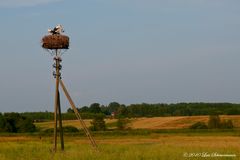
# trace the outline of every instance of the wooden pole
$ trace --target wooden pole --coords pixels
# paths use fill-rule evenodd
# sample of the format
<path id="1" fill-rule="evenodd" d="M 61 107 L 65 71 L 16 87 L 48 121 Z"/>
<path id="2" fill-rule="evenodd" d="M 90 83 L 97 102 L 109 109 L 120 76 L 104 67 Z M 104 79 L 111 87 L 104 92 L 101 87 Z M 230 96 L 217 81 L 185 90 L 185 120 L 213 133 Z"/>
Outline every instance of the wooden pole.
<path id="1" fill-rule="evenodd" d="M 55 59 L 56 75 L 56 80 L 55 95 L 55 101 L 54 116 L 54 145 L 53 149 L 55 153 L 57 150 L 57 117 L 58 109 L 58 105 L 59 99 L 58 101 L 59 95 L 58 96 L 59 92 L 59 79 L 60 75 L 59 66 L 58 51 L 56 48 L 56 55 L 54 59 Z"/>
<path id="2" fill-rule="evenodd" d="M 60 134 L 61 148 L 62 152 L 64 149 L 64 140 L 63 135 L 62 120 L 61 112 L 60 101 L 60 94 L 58 90 L 58 114 L 59 120 L 58 118 L 59 122 L 59 130 Z"/>

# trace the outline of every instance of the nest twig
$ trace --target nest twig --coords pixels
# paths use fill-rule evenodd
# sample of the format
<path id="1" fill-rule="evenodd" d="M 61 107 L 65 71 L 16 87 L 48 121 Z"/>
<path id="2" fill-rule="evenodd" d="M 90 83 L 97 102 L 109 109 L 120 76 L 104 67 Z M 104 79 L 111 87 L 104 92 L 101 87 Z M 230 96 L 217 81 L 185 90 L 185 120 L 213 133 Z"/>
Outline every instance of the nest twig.
<path id="1" fill-rule="evenodd" d="M 46 49 L 68 49 L 69 47 L 69 37 L 64 35 L 56 34 L 54 35 L 48 35 L 43 37 L 42 40 L 42 47 Z"/>

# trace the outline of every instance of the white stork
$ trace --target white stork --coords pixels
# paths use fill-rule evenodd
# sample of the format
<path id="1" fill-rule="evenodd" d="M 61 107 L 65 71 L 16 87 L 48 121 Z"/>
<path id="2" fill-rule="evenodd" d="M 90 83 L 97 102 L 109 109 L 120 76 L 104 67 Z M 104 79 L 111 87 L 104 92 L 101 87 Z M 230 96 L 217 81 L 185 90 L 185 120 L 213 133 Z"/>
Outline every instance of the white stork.
<path id="1" fill-rule="evenodd" d="M 53 34 L 51 35 L 60 34 L 64 32 L 63 26 L 62 28 L 62 25 L 59 24 L 55 27 L 53 28 L 55 29 L 48 29 L 48 33 Z"/>

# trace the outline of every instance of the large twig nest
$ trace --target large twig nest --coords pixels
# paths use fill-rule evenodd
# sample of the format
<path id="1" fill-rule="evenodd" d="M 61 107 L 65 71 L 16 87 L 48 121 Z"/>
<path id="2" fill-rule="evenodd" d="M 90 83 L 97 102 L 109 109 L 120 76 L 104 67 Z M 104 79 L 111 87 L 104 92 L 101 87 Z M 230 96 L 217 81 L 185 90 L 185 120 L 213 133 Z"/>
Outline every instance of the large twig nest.
<path id="1" fill-rule="evenodd" d="M 69 47 L 69 37 L 64 35 L 56 34 L 54 35 L 48 35 L 43 37 L 42 40 L 42 47 L 46 49 L 68 49 Z"/>

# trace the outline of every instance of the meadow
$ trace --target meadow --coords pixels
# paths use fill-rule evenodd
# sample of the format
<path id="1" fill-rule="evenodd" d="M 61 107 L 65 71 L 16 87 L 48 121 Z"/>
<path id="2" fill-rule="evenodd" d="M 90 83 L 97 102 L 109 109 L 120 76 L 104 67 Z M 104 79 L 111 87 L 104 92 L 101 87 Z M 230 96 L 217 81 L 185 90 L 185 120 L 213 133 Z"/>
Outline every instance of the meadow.
<path id="1" fill-rule="evenodd" d="M 97 132 L 93 133 L 94 136 L 98 145 L 99 151 L 95 151 L 90 145 L 88 139 L 82 134 L 78 133 L 72 134 L 67 132 L 64 137 L 65 141 L 65 151 L 60 151 L 60 144 L 58 144 L 58 150 L 56 153 L 52 152 L 53 142 L 52 134 L 48 134 L 42 135 L 38 133 L 30 134 L 0 134 L 0 160 L 183 160 L 187 159 L 200 160 L 204 159 L 229 160 L 240 159 L 240 134 L 239 129 L 231 130 L 216 130 L 194 131 L 186 129 L 186 126 L 199 120 L 206 121 L 206 116 L 201 116 L 199 117 L 172 117 L 146 118 L 133 119 L 131 124 L 134 129 L 130 131 L 117 131 Z M 52 122 L 45 122 L 43 123 L 39 123 L 36 125 L 42 129 L 52 128 Z M 239 119 L 239 116 L 229 117 L 224 115 L 224 118 L 231 119 L 236 123 Z M 64 125 L 80 125 L 75 121 L 65 121 Z M 113 123 L 117 120 L 107 120 L 108 125 Z M 167 124 L 171 124 L 169 128 L 163 127 Z M 157 123 L 158 119 L 162 122 Z M 154 126 L 163 126 L 157 128 Z"/>
<path id="2" fill-rule="evenodd" d="M 235 159 L 239 159 L 240 147 L 240 138 L 232 136 L 191 136 L 183 135 L 179 136 L 173 135 L 152 134 L 147 136 L 105 136 L 95 137 L 100 151 L 94 151 L 85 137 L 65 136 L 65 152 L 58 151 L 55 155 L 51 150 L 52 146 L 52 137 L 41 137 L 41 139 L 37 136 L 0 136 L 0 159 L 3 160 L 72 160 L 143 160 L 170 160 L 193 159 L 219 159 L 224 160 Z M 233 157 L 219 157 L 228 155 Z M 208 155 L 211 157 L 206 157 Z"/>

